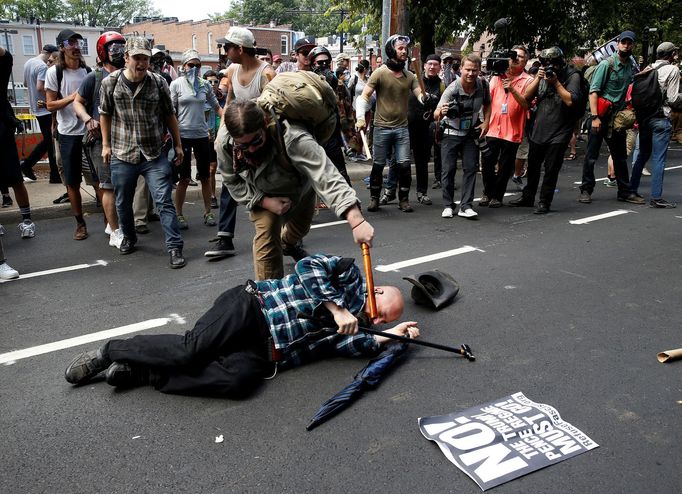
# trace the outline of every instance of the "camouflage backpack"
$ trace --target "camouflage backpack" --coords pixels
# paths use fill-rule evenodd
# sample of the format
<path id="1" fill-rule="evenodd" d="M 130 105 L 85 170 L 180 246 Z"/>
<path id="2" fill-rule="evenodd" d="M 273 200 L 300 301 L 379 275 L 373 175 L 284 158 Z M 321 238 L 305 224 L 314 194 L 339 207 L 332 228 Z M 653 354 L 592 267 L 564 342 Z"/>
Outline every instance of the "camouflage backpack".
<path id="1" fill-rule="evenodd" d="M 269 125 L 278 125 L 279 119 L 284 119 L 303 124 L 311 133 L 319 143 L 324 144 L 332 135 L 336 127 L 337 99 L 335 93 L 323 77 L 307 71 L 281 73 L 265 86 L 261 95 L 257 100 L 257 104 L 268 114 L 274 117 Z"/>

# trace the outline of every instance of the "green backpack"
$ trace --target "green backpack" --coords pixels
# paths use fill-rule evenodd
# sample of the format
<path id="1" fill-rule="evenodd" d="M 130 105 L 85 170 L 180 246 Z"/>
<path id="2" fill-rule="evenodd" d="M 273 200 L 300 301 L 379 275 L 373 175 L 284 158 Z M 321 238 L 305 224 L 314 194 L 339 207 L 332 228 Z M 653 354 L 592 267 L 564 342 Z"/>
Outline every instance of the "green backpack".
<path id="1" fill-rule="evenodd" d="M 312 72 L 306 71 L 288 72 L 279 74 L 265 86 L 261 95 L 256 102 L 266 113 L 274 117 L 269 125 L 276 126 L 281 118 L 303 124 L 311 133 L 319 143 L 323 144 L 331 137 L 335 130 L 337 119 L 337 97 L 332 89 L 323 77 Z"/>

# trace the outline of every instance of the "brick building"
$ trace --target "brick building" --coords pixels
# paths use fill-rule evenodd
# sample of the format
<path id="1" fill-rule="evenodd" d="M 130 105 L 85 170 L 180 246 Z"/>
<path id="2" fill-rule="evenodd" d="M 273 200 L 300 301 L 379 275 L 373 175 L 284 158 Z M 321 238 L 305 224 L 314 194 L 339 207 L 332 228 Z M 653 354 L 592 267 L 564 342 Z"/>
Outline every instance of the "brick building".
<path id="1" fill-rule="evenodd" d="M 227 21 L 213 22 L 209 20 L 180 22 L 174 17 L 164 19 L 146 19 L 133 23 L 124 25 L 120 31 L 125 35 L 137 35 L 146 37 L 152 40 L 155 45 L 162 45 L 169 51 L 177 69 L 181 62 L 181 56 L 184 51 L 190 48 L 196 49 L 201 54 L 203 67 L 217 68 L 224 50 L 218 47 L 218 39 L 223 37 L 234 23 Z M 273 54 L 287 55 L 292 49 L 295 42 L 303 34 L 291 30 L 291 25 L 276 25 L 272 24 L 268 26 L 245 26 L 253 32 L 258 47 L 269 48 Z"/>

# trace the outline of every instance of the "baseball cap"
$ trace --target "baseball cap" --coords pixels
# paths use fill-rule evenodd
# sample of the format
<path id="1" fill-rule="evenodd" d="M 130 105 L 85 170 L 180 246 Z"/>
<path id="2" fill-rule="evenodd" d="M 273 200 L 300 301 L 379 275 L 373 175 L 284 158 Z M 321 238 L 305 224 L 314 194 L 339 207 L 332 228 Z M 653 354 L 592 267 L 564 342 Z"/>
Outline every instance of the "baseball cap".
<path id="1" fill-rule="evenodd" d="M 151 49 L 149 41 L 145 38 L 141 37 L 129 37 L 126 41 L 126 45 L 125 52 L 130 56 L 141 55 L 145 55 L 151 58 Z"/>
<path id="2" fill-rule="evenodd" d="M 302 49 L 306 48 L 310 48 L 311 49 L 318 45 L 317 44 L 315 38 L 313 37 L 306 37 L 298 40 L 295 44 L 294 48 L 295 52 L 297 52 Z"/>
<path id="3" fill-rule="evenodd" d="M 441 61 L 443 61 L 448 58 L 454 58 L 454 57 L 451 52 L 446 52 L 440 55 L 442 56 L 440 57 Z"/>
<path id="4" fill-rule="evenodd" d="M 163 53 L 165 56 L 165 52 L 155 47 L 151 51 L 152 56 L 154 56 L 159 53 Z"/>
<path id="5" fill-rule="evenodd" d="M 635 33 L 632 31 L 626 30 L 628 31 L 624 31 L 618 36 L 618 41 L 621 41 L 625 39 L 629 39 L 634 42 L 635 40 Z"/>
<path id="6" fill-rule="evenodd" d="M 425 61 L 427 62 L 432 61 L 436 61 L 440 63 L 441 59 L 436 55 L 435 54 L 431 54 L 427 56 Z"/>
<path id="7" fill-rule="evenodd" d="M 341 61 L 346 60 L 350 60 L 351 57 L 346 53 L 343 52 L 338 54 L 335 60 L 337 64 Z"/>
<path id="8" fill-rule="evenodd" d="M 58 47 L 52 44 L 46 44 L 42 47 L 42 51 L 46 52 L 47 53 L 53 53 L 59 51 Z"/>
<path id="9" fill-rule="evenodd" d="M 200 60 L 200 56 L 197 50 L 191 49 L 189 49 L 184 52 L 183 52 L 181 61 L 182 65 L 184 65 L 191 60 L 195 59 Z"/>
<path id="10" fill-rule="evenodd" d="M 255 39 L 253 33 L 248 29 L 242 27 L 232 26 L 228 31 L 225 37 L 218 40 L 224 44 L 232 44 L 246 48 L 255 48 Z"/>
<path id="11" fill-rule="evenodd" d="M 672 55 L 672 53 L 680 50 L 677 46 L 670 42 L 663 42 L 656 48 L 657 57 L 663 57 L 667 56 Z"/>
<path id="12" fill-rule="evenodd" d="M 75 37 L 79 39 L 83 39 L 82 35 L 70 29 L 64 29 L 60 31 L 56 39 L 58 46 L 62 46 L 63 42 Z"/>

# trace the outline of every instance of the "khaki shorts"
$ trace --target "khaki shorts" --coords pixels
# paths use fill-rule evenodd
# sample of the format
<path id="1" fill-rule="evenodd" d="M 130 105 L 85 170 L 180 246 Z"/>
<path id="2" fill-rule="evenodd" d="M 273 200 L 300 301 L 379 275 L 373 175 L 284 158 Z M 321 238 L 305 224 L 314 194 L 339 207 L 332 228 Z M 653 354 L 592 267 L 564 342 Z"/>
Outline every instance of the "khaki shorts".
<path id="1" fill-rule="evenodd" d="M 526 136 L 524 136 L 522 141 L 517 151 L 516 155 L 516 159 L 521 160 L 527 160 L 529 151 L 529 142 Z"/>

